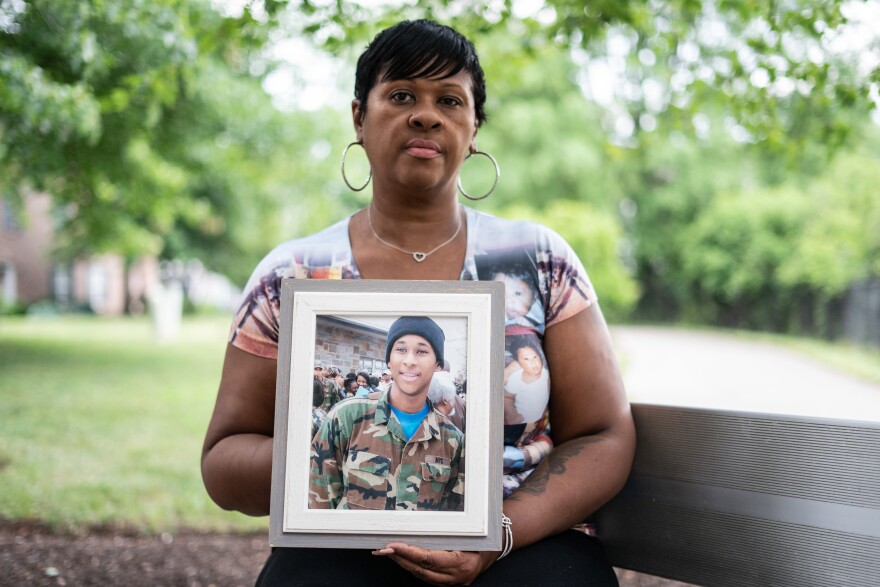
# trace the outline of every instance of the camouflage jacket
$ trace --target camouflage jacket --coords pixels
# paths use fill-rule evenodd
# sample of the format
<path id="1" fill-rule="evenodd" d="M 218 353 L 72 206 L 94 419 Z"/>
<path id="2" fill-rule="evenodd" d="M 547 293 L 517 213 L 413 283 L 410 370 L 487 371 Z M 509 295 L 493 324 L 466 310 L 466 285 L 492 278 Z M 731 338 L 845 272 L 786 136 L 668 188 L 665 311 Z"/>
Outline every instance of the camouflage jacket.
<path id="1" fill-rule="evenodd" d="M 321 406 L 324 410 L 328 410 L 334 406 L 340 399 L 339 392 L 339 385 L 331 378 L 324 378 L 322 383 L 324 388 L 324 398 Z"/>
<path id="2" fill-rule="evenodd" d="M 441 414 L 431 409 L 409 442 L 387 400 L 387 392 L 377 398 L 349 399 L 335 405 L 312 440 L 309 488 L 309 507 L 315 509 L 353 509 L 443 511 L 462 511 L 464 483 L 464 435 Z"/>

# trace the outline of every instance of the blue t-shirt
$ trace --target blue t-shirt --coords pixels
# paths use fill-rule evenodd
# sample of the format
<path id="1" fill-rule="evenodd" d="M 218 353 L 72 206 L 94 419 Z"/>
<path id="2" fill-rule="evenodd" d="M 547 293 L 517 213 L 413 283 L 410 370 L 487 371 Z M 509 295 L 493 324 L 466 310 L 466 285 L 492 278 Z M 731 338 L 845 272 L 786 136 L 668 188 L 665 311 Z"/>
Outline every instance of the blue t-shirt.
<path id="1" fill-rule="evenodd" d="M 416 413 L 406 413 L 393 406 L 389 405 L 400 423 L 403 431 L 408 441 L 411 438 L 419 428 L 421 423 L 427 415 L 429 410 L 427 402 L 420 411 Z"/>

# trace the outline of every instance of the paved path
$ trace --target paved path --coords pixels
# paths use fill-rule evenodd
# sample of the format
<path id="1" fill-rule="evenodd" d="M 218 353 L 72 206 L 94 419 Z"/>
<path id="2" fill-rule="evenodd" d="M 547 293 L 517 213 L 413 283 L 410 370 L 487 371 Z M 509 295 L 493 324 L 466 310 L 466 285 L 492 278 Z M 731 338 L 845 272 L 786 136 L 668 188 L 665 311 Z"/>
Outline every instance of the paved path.
<path id="1" fill-rule="evenodd" d="M 612 327 L 612 334 L 621 362 L 630 400 L 634 402 L 725 409 L 880 422 L 880 385 L 867 382 L 825 366 L 798 352 L 772 343 L 746 340 L 731 334 L 656 327 L 624 327 Z"/>

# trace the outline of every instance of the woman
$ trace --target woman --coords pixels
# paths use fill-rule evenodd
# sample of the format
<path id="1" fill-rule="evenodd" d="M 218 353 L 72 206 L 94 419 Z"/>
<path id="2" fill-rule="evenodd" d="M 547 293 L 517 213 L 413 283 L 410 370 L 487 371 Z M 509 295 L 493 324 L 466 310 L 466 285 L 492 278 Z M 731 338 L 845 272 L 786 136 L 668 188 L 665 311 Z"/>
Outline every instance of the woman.
<path id="1" fill-rule="evenodd" d="M 357 374 L 357 379 L 356 379 L 358 387 L 356 394 L 356 397 L 367 397 L 370 393 L 374 391 L 370 384 L 370 375 L 366 371 L 362 371 Z"/>
<path id="2" fill-rule="evenodd" d="M 345 380 L 343 390 L 344 388 L 345 398 L 355 397 L 355 396 L 359 389 L 359 385 L 356 378 L 349 378 Z"/>
<path id="3" fill-rule="evenodd" d="M 612 570 L 594 537 L 571 529 L 617 493 L 628 475 L 634 448 L 634 428 L 605 323 L 583 268 L 568 245 L 552 231 L 531 223 L 505 221 L 459 206 L 455 188 L 466 156 L 476 152 L 476 134 L 486 119 L 484 76 L 472 44 L 450 28 L 426 21 L 403 22 L 380 33 L 358 60 L 352 113 L 357 144 L 365 148 L 371 168 L 374 195 L 368 207 L 318 234 L 279 245 L 255 270 L 233 325 L 215 410 L 207 433 L 202 460 L 203 477 L 210 495 L 220 506 L 258 516 L 269 513 L 280 281 L 283 276 L 388 279 L 471 280 L 492 278 L 477 271 L 477 258 L 502 256 L 513 251 L 526 254 L 535 269 L 529 277 L 542 299 L 544 325 L 538 328 L 516 325 L 516 334 L 530 337 L 542 347 L 552 382 L 549 405 L 540 421 L 514 425 L 520 447 L 550 434 L 554 448 L 531 469 L 506 470 L 504 513 L 511 521 L 513 554 L 498 563 L 499 552 L 430 551 L 396 542 L 376 552 L 311 549 L 275 549 L 264 567 L 258 584 L 417 584 L 538 585 L 617 584 Z"/>

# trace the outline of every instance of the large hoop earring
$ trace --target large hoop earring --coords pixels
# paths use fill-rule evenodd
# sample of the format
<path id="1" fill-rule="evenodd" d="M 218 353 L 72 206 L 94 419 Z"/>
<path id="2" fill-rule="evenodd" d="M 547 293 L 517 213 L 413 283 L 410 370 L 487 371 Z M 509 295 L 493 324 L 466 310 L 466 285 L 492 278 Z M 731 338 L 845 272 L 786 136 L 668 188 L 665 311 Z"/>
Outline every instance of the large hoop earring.
<path id="1" fill-rule="evenodd" d="M 365 183 L 361 187 L 357 188 L 355 187 L 348 181 L 345 170 L 345 162 L 347 153 L 352 146 L 357 145 L 364 147 L 359 141 L 354 141 L 346 146 L 342 154 L 341 163 L 341 174 L 346 185 L 353 191 L 358 192 L 364 190 L 370 183 L 372 175 L 372 169 L 370 168 L 369 176 Z"/>
<path id="2" fill-rule="evenodd" d="M 463 196 L 472 201 L 476 201 L 484 199 L 493 193 L 497 186 L 500 176 L 500 168 L 496 160 L 489 153 L 482 151 L 476 150 L 472 153 L 469 153 L 465 160 L 469 159 L 473 155 L 482 155 L 488 158 L 494 166 L 495 172 L 494 182 L 488 192 L 478 197 L 474 197 L 470 195 L 462 188 L 460 174 L 457 183 L 457 187 Z"/>

